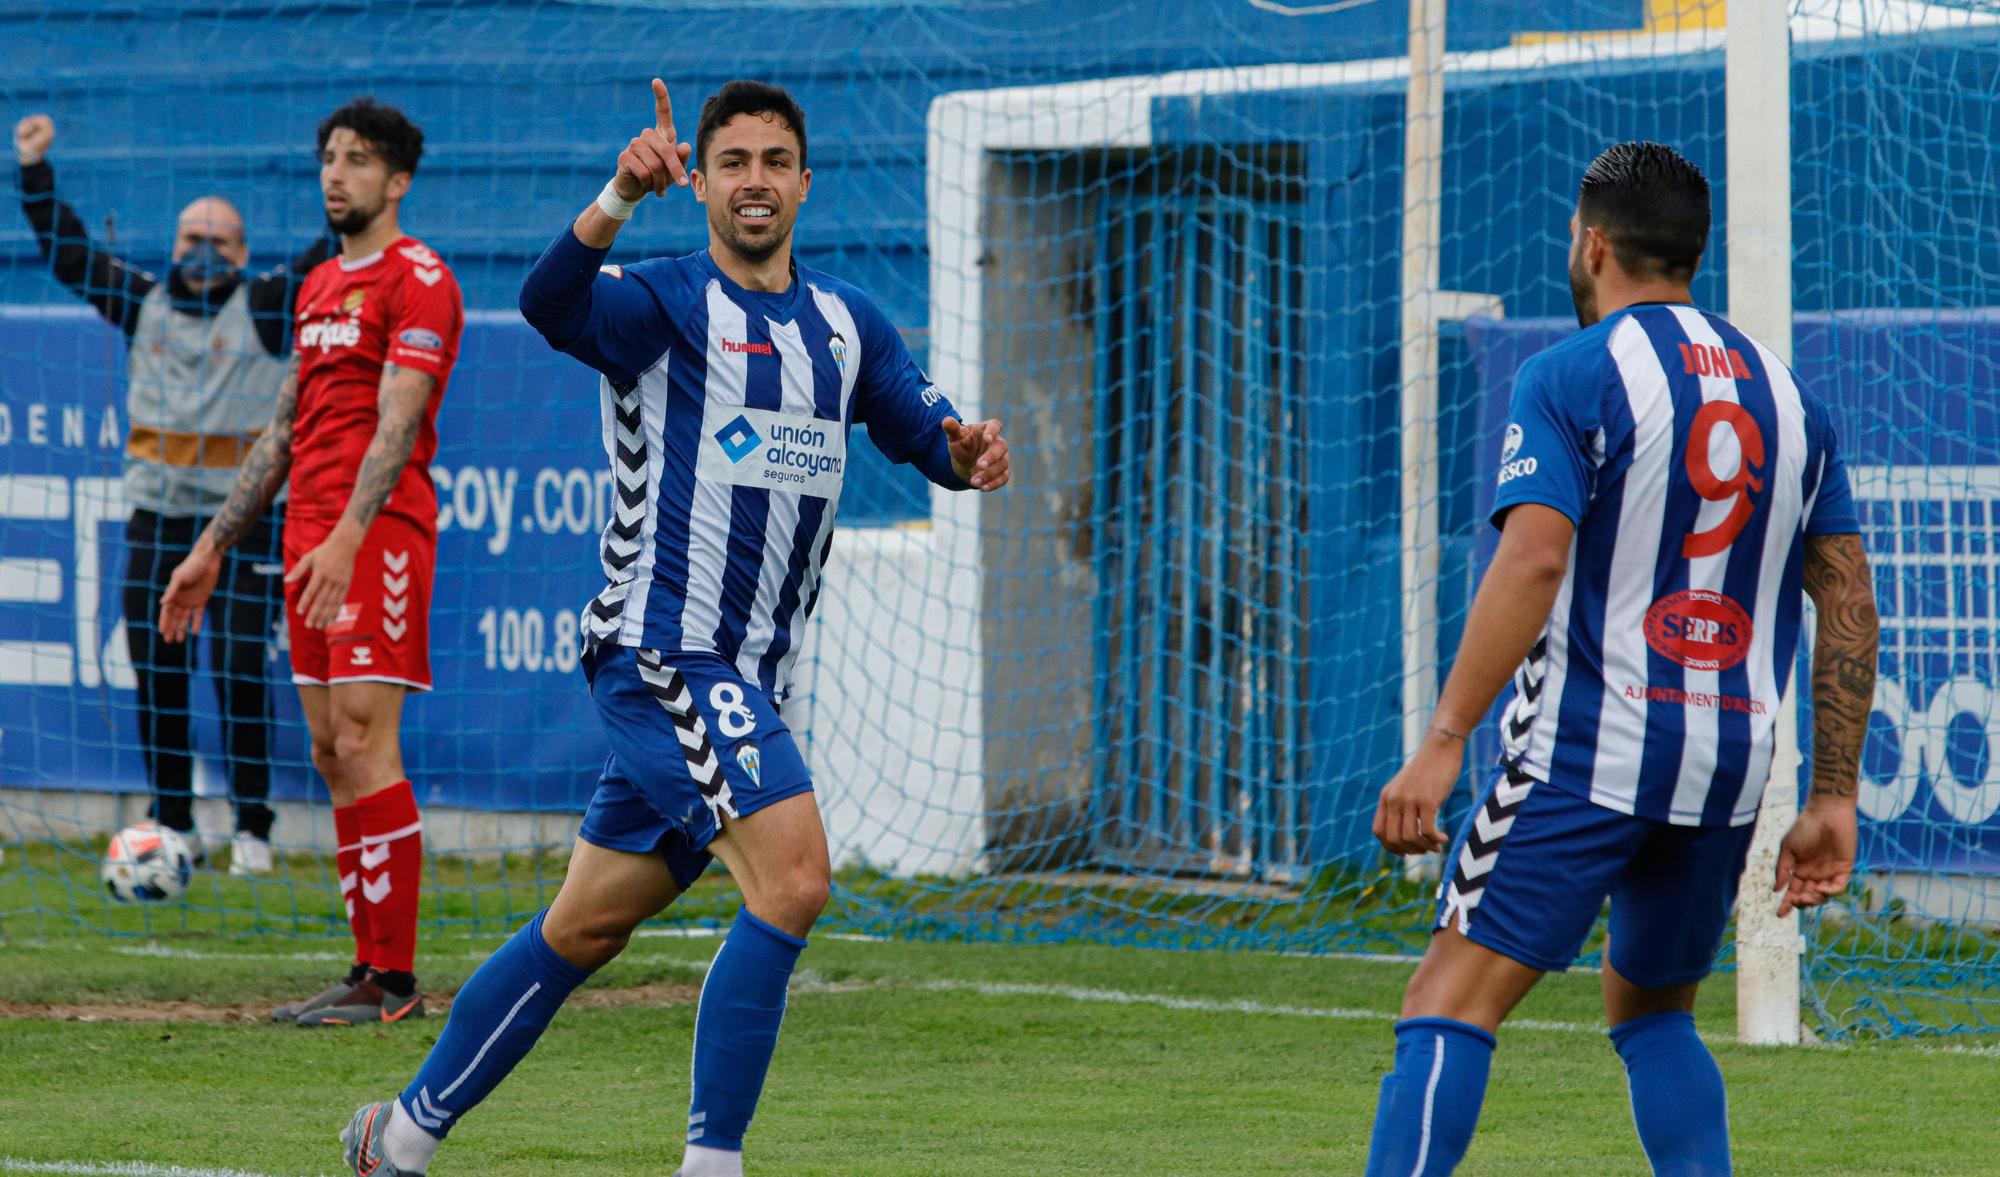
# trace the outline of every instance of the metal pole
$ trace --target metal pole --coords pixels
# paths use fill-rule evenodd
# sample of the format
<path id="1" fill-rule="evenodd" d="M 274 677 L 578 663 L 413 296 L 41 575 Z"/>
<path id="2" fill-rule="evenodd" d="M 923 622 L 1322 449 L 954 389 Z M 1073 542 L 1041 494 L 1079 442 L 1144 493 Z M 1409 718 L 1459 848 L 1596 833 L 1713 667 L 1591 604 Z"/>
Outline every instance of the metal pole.
<path id="1" fill-rule="evenodd" d="M 1434 299 L 1439 283 L 1445 17 L 1445 0 L 1411 0 L 1402 226 L 1400 356 L 1400 464 L 1401 582 L 1403 634 L 1402 747 L 1405 758 L 1415 753 L 1426 729 L 1437 694 L 1438 468 L 1438 348 Z"/>
<path id="2" fill-rule="evenodd" d="M 1792 355 L 1792 301 L 1790 87 L 1788 22 L 1789 0 L 1734 0 L 1727 9 L 1726 91 L 1728 295 L 1730 320 L 1789 362 Z M 1779 921 L 1771 891 L 1779 841 L 1798 813 L 1799 750 L 1797 699 L 1803 680 L 1787 693 L 1776 720 L 1777 747 L 1738 901 L 1738 1034 L 1745 1043 L 1794 1044 L 1800 1042 L 1800 971 L 1803 947 L 1796 915 Z"/>

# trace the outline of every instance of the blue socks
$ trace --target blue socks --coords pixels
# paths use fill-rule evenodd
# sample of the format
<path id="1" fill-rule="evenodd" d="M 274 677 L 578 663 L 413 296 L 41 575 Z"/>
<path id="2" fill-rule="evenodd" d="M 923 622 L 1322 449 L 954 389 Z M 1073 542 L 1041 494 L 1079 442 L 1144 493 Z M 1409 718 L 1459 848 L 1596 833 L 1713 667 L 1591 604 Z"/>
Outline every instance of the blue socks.
<path id="1" fill-rule="evenodd" d="M 705 980 L 697 1013 L 693 1057 L 693 1086 L 687 1142 L 705 1149 L 740 1152 L 768 1070 L 784 1014 L 790 977 L 806 941 L 776 928 L 745 909 L 740 911 Z"/>
<path id="2" fill-rule="evenodd" d="M 1640 1139 L 1656 1177 L 1726 1177 L 1731 1173 L 1726 1100 L 1722 1076 L 1710 1053 L 1697 1035 L 1691 1013 L 1671 1011 L 1644 1016 L 1608 1031 L 1627 1071 L 1632 1108 Z"/>
<path id="3" fill-rule="evenodd" d="M 1453 1171 L 1469 1147 L 1484 1096 L 1495 1040 L 1487 1030 L 1448 1018 L 1428 1017 L 1404 1020 L 1396 1025 L 1395 1067 L 1383 1078 L 1366 1177 L 1443 1177 Z"/>
<path id="4" fill-rule="evenodd" d="M 561 958 L 542 937 L 544 912 L 537 915 L 482 964 L 456 995 L 446 1026 L 418 1073 L 398 1099 L 403 1112 L 428 1134 L 442 1139 L 460 1116 L 483 1100 L 532 1048 L 557 1010 L 588 974 Z"/>

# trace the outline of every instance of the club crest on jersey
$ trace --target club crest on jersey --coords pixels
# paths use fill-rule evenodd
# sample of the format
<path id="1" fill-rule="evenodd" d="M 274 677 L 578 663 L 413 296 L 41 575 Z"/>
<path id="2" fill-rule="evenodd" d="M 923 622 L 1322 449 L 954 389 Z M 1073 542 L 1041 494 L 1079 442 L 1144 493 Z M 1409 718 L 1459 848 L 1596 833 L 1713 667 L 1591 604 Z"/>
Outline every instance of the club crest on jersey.
<path id="1" fill-rule="evenodd" d="M 365 301 L 365 292 L 360 289 L 353 289 L 348 292 L 344 298 L 341 307 L 343 313 L 352 313 L 361 309 Z"/>
<path id="2" fill-rule="evenodd" d="M 1703 671 L 1723 671 L 1742 663 L 1749 651 L 1753 633 L 1751 617 L 1737 602 L 1722 593 L 1703 589 L 1686 589 L 1657 600 L 1648 611 L 1643 625 L 1646 641 L 1654 651 L 1688 669 Z"/>
<path id="3" fill-rule="evenodd" d="M 761 755 L 757 746 L 747 742 L 738 746 L 734 757 L 754 787 L 761 787 Z"/>
<path id="4" fill-rule="evenodd" d="M 847 342 L 842 334 L 836 330 L 831 333 L 828 341 L 828 345 L 832 358 L 843 377 L 846 371 L 848 349 Z"/>
<path id="5" fill-rule="evenodd" d="M 1501 454 L 1501 463 L 1511 462 L 1519 451 L 1524 441 L 1524 433 L 1521 426 L 1517 423 L 1510 423 L 1506 427 Z"/>

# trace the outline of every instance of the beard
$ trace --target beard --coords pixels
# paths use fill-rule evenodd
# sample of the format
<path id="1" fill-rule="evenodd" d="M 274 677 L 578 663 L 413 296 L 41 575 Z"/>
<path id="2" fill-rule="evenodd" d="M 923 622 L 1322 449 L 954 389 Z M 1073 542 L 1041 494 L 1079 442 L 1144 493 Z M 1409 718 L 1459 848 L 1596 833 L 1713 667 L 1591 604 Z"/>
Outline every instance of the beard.
<path id="1" fill-rule="evenodd" d="M 1589 328 L 1599 321 L 1594 281 L 1581 264 L 1581 256 L 1571 258 L 1568 273 L 1570 291 L 1579 327 Z"/>
<path id="2" fill-rule="evenodd" d="M 783 211 L 775 215 L 768 230 L 754 237 L 744 235 L 739 229 L 732 212 L 724 211 L 720 216 L 711 218 L 711 224 L 716 233 L 731 250 L 746 261 L 756 263 L 767 260 L 789 241 L 794 220 Z"/>
<path id="3" fill-rule="evenodd" d="M 386 201 L 369 210 L 351 202 L 346 212 L 337 216 L 329 211 L 326 215 L 327 224 L 333 231 L 344 236 L 354 236 L 365 232 L 381 214 L 386 207 Z"/>

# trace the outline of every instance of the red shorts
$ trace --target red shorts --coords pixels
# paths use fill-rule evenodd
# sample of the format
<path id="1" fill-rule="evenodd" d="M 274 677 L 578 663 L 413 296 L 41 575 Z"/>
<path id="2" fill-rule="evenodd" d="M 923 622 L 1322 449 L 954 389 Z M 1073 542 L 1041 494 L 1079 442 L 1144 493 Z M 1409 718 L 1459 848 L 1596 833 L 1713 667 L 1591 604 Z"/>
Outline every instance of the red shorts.
<path id="1" fill-rule="evenodd" d="M 286 614 L 294 683 L 314 686 L 345 682 L 392 682 L 428 692 L 432 685 L 428 649 L 428 620 L 436 552 L 435 534 L 402 517 L 384 513 L 372 523 L 357 553 L 346 600 L 342 603 L 336 620 L 325 629 L 309 629 L 297 607 L 307 581 L 286 585 Z M 284 528 L 284 562 L 288 571 L 331 532 L 332 524 L 289 517 Z"/>

